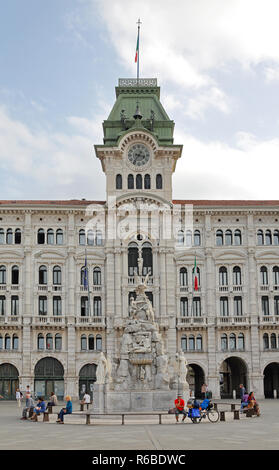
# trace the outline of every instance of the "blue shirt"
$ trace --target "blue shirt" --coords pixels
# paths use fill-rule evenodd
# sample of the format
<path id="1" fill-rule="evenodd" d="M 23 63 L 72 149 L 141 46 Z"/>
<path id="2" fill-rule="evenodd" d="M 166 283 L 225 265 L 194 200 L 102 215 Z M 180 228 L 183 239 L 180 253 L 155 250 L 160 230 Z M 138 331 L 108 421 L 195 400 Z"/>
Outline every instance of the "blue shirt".
<path id="1" fill-rule="evenodd" d="M 71 414 L 72 412 L 72 402 L 70 401 L 68 401 L 66 405 L 66 412 L 67 414 Z"/>

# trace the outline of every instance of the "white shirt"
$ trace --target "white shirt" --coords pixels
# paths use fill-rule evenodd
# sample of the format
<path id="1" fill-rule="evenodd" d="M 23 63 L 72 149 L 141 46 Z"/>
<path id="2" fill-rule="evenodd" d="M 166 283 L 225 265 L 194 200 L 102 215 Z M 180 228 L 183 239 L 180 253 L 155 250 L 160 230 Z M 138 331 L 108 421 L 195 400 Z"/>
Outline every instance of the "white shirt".
<path id="1" fill-rule="evenodd" d="M 83 398 L 83 399 L 86 404 L 89 403 L 90 403 L 91 399 L 90 395 L 89 394 L 85 394 Z"/>

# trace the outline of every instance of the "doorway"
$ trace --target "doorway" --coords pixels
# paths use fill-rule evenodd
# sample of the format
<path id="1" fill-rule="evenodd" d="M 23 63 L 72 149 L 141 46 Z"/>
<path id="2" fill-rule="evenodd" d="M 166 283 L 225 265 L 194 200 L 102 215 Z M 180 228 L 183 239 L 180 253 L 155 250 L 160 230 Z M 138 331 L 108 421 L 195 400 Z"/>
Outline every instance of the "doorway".
<path id="1" fill-rule="evenodd" d="M 17 368 L 11 364 L 5 363 L 0 365 L 0 394 L 4 400 L 16 400 L 15 396 L 16 390 L 19 386 L 19 374 Z"/>

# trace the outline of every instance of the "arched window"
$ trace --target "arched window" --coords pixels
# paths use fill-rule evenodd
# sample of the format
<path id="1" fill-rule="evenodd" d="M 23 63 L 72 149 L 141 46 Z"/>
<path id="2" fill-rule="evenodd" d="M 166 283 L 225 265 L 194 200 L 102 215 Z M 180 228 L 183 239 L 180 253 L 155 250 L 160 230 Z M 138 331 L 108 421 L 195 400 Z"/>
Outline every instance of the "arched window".
<path id="1" fill-rule="evenodd" d="M 21 244 L 21 231 L 20 229 L 16 229 L 15 232 L 15 244 Z"/>
<path id="2" fill-rule="evenodd" d="M 232 231 L 230 230 L 226 230 L 225 235 L 225 244 L 228 245 L 232 245 Z"/>
<path id="3" fill-rule="evenodd" d="M 40 228 L 37 233 L 37 243 L 40 244 L 44 244 L 45 242 L 45 233 L 44 229 Z"/>
<path id="4" fill-rule="evenodd" d="M 278 266 L 274 266 L 273 269 L 273 282 L 274 286 L 278 286 L 279 284 L 279 268 Z"/>
<path id="5" fill-rule="evenodd" d="M 263 348 L 265 349 L 269 349 L 269 337 L 267 333 L 266 332 L 263 336 Z"/>
<path id="6" fill-rule="evenodd" d="M 101 335 L 97 335 L 96 338 L 96 350 L 98 351 L 102 351 L 102 337 Z"/>
<path id="7" fill-rule="evenodd" d="M 117 174 L 116 177 L 116 188 L 117 190 L 121 190 L 122 188 L 122 176 L 121 174 Z"/>
<path id="8" fill-rule="evenodd" d="M 223 244 L 223 231 L 221 230 L 217 230 L 216 235 L 216 245 L 218 246 L 222 246 Z"/>
<path id="9" fill-rule="evenodd" d="M 265 244 L 268 245 L 272 245 L 272 235 L 270 230 L 266 230 L 265 235 Z"/>
<path id="10" fill-rule="evenodd" d="M 57 266 L 56 265 L 53 269 L 53 284 L 56 285 L 61 285 L 62 283 L 62 274 L 61 267 Z"/>
<path id="11" fill-rule="evenodd" d="M 184 245 L 184 233 L 181 229 L 179 232 L 178 230 L 177 241 L 178 245 Z"/>
<path id="12" fill-rule="evenodd" d="M 196 348 L 198 351 L 202 351 L 203 347 L 202 341 L 202 337 L 201 335 L 197 335 L 196 340 Z"/>
<path id="13" fill-rule="evenodd" d="M 59 245 L 63 245 L 63 230 L 61 229 L 57 229 L 56 234 L 56 244 Z"/>
<path id="14" fill-rule="evenodd" d="M 151 189 L 151 179 L 149 174 L 146 174 L 144 177 L 144 189 L 148 189 L 147 190 Z"/>
<path id="15" fill-rule="evenodd" d="M 79 245 L 84 245 L 86 244 L 85 231 L 84 229 L 80 229 L 79 232 Z"/>
<path id="16" fill-rule="evenodd" d="M 199 230 L 195 230 L 194 233 L 194 245 L 196 246 L 200 246 L 201 244 L 201 237 L 200 232 Z"/>
<path id="17" fill-rule="evenodd" d="M 242 284 L 241 275 L 241 270 L 239 266 L 235 266 L 233 269 L 233 285 L 238 286 Z"/>
<path id="18" fill-rule="evenodd" d="M 236 348 L 236 336 L 233 332 L 231 335 L 230 333 L 230 350 L 235 350 Z"/>
<path id="19" fill-rule="evenodd" d="M 128 249 L 128 276 L 133 276 L 137 273 L 138 269 L 138 247 L 136 243 L 134 242 L 133 242 L 129 244 Z"/>
<path id="20" fill-rule="evenodd" d="M 238 228 L 238 230 L 235 230 L 234 235 L 234 245 L 241 245 L 242 243 L 242 239 L 241 232 Z"/>
<path id="21" fill-rule="evenodd" d="M 187 338 L 185 335 L 181 337 L 181 348 L 183 351 L 187 351 Z"/>
<path id="22" fill-rule="evenodd" d="M 13 244 L 13 232 L 11 228 L 9 228 L 8 230 L 7 228 L 6 237 L 6 244 Z"/>
<path id="23" fill-rule="evenodd" d="M 223 266 L 219 268 L 219 285 L 222 286 L 227 286 L 228 284 L 228 277 L 227 268 Z"/>
<path id="24" fill-rule="evenodd" d="M 278 247 L 279 243 L 279 230 L 275 230 L 273 235 L 273 239 L 274 245 L 277 245 Z"/>
<path id="25" fill-rule="evenodd" d="M 227 351 L 228 349 L 228 339 L 226 334 L 222 334 L 221 339 L 221 350 L 223 351 Z"/>
<path id="26" fill-rule="evenodd" d="M 261 285 L 268 285 L 268 274 L 267 267 L 263 266 L 262 266 L 260 270 L 260 277 Z"/>
<path id="27" fill-rule="evenodd" d="M 61 334 L 56 334 L 55 337 L 55 350 L 62 350 L 62 338 Z"/>
<path id="28" fill-rule="evenodd" d="M 1 267 L 0 265 L 0 284 L 6 284 L 6 268 L 3 264 Z"/>
<path id="29" fill-rule="evenodd" d="M 46 339 L 46 349 L 48 350 L 52 350 L 53 348 L 53 338 L 52 334 L 48 333 L 50 334 L 47 334 Z"/>
<path id="30" fill-rule="evenodd" d="M 149 272 L 150 276 L 152 276 L 153 272 L 153 262 L 152 247 L 150 243 L 149 242 L 145 242 L 142 246 L 143 269 L 142 273 L 145 277 Z"/>
<path id="31" fill-rule="evenodd" d="M 95 267 L 93 271 L 93 285 L 99 286 L 100 284 L 101 286 L 101 269 L 99 267 Z"/>
<path id="32" fill-rule="evenodd" d="M 94 335 L 90 334 L 88 338 L 88 349 L 90 350 L 94 350 Z"/>
<path id="33" fill-rule="evenodd" d="M 127 182 L 128 188 L 129 189 L 134 189 L 134 177 L 131 173 L 130 175 L 129 173 Z"/>
<path id="34" fill-rule="evenodd" d="M 91 246 L 93 246 L 95 241 L 95 235 L 93 231 L 94 230 L 88 230 L 87 235 L 87 244 Z"/>
<path id="35" fill-rule="evenodd" d="M 223 316 L 228 316 L 229 314 L 228 297 L 220 297 L 220 315 Z"/>
<path id="36" fill-rule="evenodd" d="M 264 245 L 264 237 L 263 232 L 262 230 L 258 230 L 257 233 L 257 244 L 260 245 Z"/>
<path id="37" fill-rule="evenodd" d="M 94 297 L 93 302 L 93 315 L 96 316 L 100 316 L 102 315 L 101 302 L 101 297 Z"/>
<path id="38" fill-rule="evenodd" d="M 5 236 L 4 229 L 0 228 L 0 244 L 4 244 L 5 242 Z"/>
<path id="39" fill-rule="evenodd" d="M 187 230 L 186 233 L 186 246 L 192 246 L 192 232 L 189 230 Z"/>
<path id="40" fill-rule="evenodd" d="M 47 244 L 52 245 L 54 244 L 54 230 L 52 229 L 48 229 L 47 232 Z"/>
<path id="41" fill-rule="evenodd" d="M 161 174 L 157 174 L 156 177 L 156 189 L 162 189 L 163 187 L 163 183 L 162 176 Z"/>
<path id="42" fill-rule="evenodd" d="M 195 337 L 192 335 L 190 335 L 189 338 L 189 351 L 191 351 L 195 350 Z"/>
<path id="43" fill-rule="evenodd" d="M 83 334 L 81 337 L 81 349 L 82 351 L 87 350 L 87 339 L 86 335 Z"/>
<path id="44" fill-rule="evenodd" d="M 188 298 L 186 297 L 182 297 L 180 300 L 180 313 L 181 317 L 189 316 L 188 315 Z"/>
<path id="45" fill-rule="evenodd" d="M 271 349 L 276 349 L 277 346 L 276 341 L 276 334 L 272 333 L 271 336 L 271 344 L 270 342 L 271 346 Z"/>
<path id="46" fill-rule="evenodd" d="M 15 334 L 14 333 L 13 338 L 12 342 L 13 340 L 12 349 L 14 350 L 18 350 L 19 348 L 19 339 L 17 335 Z"/>
<path id="47" fill-rule="evenodd" d="M 188 282 L 187 269 L 184 267 L 180 269 L 180 286 L 188 286 Z"/>
<path id="48" fill-rule="evenodd" d="M 243 333 L 239 333 L 238 338 L 238 349 L 240 350 L 244 350 L 245 348 L 244 334 Z"/>
<path id="49" fill-rule="evenodd" d="M 142 176 L 141 174 L 137 174 L 136 177 L 136 189 L 142 189 Z"/>
<path id="50" fill-rule="evenodd" d="M 7 333 L 5 336 L 5 348 L 6 350 L 10 350 L 11 348 L 11 339 L 9 335 Z"/>
<path id="51" fill-rule="evenodd" d="M 37 341 L 37 349 L 40 350 L 44 350 L 44 336 L 42 334 L 38 334 Z"/>
<path id="52" fill-rule="evenodd" d="M 42 285 L 46 285 L 47 283 L 47 270 L 46 265 L 45 267 L 44 265 L 39 267 L 39 284 Z"/>
<path id="53" fill-rule="evenodd" d="M 102 233 L 100 230 L 97 230 L 96 233 L 96 246 L 102 246 L 103 242 Z"/>

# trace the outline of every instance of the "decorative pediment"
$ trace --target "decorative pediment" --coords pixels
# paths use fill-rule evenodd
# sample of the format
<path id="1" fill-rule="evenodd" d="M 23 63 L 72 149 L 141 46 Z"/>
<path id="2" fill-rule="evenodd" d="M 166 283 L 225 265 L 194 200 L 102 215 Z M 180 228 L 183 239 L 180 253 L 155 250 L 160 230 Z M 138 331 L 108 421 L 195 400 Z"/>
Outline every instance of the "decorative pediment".
<path id="1" fill-rule="evenodd" d="M 17 250 L 13 250 L 9 249 L 11 250 L 6 250 L 0 251 L 0 260 L 8 260 L 23 259 L 24 257 L 24 253 L 23 255 L 22 251 Z"/>
<path id="2" fill-rule="evenodd" d="M 255 255 L 255 259 L 258 260 L 265 261 L 263 260 L 270 261 L 276 262 L 276 259 L 279 264 L 279 251 L 278 249 L 276 250 L 264 250 L 256 251 Z"/>
<path id="3" fill-rule="evenodd" d="M 56 250 L 47 251 L 41 250 L 34 254 L 35 259 L 36 258 L 38 258 L 48 260 L 58 259 L 62 259 L 64 260 L 67 256 L 67 254 L 63 253 L 59 250 L 60 251 Z"/>
<path id="4" fill-rule="evenodd" d="M 239 259 L 243 260 L 243 258 L 247 259 L 247 253 L 243 250 L 240 249 L 236 250 L 228 249 L 228 250 L 220 252 L 220 253 L 215 251 L 215 260 L 218 261 L 234 261 Z"/>
<path id="5" fill-rule="evenodd" d="M 181 248 L 180 250 L 180 248 L 175 251 L 175 259 L 177 262 L 182 261 L 186 263 L 191 263 L 194 265 L 195 257 L 196 255 L 197 262 L 197 266 L 201 261 L 204 262 L 206 258 L 206 256 L 201 252 L 202 251 L 193 253 L 192 251 Z"/>
<path id="6" fill-rule="evenodd" d="M 87 252 L 87 261 L 101 262 L 105 260 L 105 255 L 102 251 L 101 253 L 97 250 L 90 250 L 90 252 Z M 78 249 L 76 254 L 74 257 L 76 262 L 79 263 L 84 263 L 85 261 L 85 250 Z"/>

